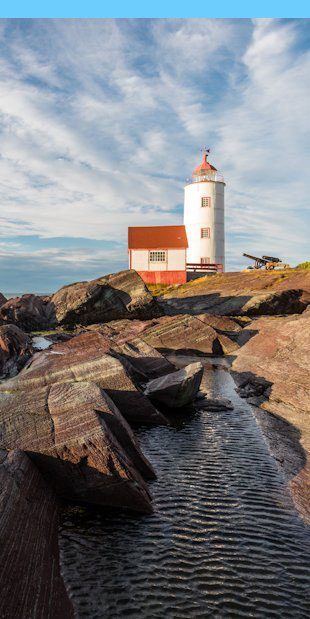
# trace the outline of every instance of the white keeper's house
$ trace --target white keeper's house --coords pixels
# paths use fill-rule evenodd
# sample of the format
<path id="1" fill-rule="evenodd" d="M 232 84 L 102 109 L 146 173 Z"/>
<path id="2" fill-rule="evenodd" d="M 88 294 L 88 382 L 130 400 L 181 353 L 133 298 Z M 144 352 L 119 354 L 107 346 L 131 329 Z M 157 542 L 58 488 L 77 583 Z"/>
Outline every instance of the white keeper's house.
<path id="1" fill-rule="evenodd" d="M 181 284 L 195 277 L 218 271 L 224 271 L 225 261 L 224 210 L 224 193 L 225 183 L 222 174 L 212 165 L 207 160 L 209 150 L 204 149 L 203 159 L 201 163 L 192 173 L 192 182 L 186 184 L 184 191 L 184 225 L 172 226 L 128 227 L 128 238 L 129 267 L 136 270 L 146 283 Z"/>

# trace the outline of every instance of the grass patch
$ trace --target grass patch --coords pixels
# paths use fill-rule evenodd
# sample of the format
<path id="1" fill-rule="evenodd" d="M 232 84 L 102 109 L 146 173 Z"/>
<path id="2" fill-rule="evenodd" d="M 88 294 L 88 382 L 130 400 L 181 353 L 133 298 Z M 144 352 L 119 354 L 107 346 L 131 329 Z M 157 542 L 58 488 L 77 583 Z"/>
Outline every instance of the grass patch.
<path id="1" fill-rule="evenodd" d="M 301 269 L 310 270 L 310 263 L 309 261 L 305 261 L 307 262 L 301 263 L 298 265 L 297 265 L 296 269 Z"/>

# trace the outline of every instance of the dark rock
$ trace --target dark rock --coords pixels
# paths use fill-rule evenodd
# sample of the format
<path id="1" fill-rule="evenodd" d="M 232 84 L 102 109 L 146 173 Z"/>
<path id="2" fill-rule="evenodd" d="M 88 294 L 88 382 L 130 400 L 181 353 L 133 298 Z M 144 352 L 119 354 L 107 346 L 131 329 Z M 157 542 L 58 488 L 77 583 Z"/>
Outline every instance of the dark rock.
<path id="1" fill-rule="evenodd" d="M 145 483 L 121 444 L 127 448 L 135 462 L 144 473 L 154 477 L 154 472 L 139 450 L 127 425 L 122 423 L 122 418 L 97 385 L 90 383 L 89 382 L 57 384 L 34 391 L 0 395 L 0 447 L 7 449 L 21 449 L 25 451 L 43 474 L 45 479 L 51 483 L 60 497 L 71 501 L 126 508 L 146 512 L 151 511 L 150 499 Z"/>
<path id="2" fill-rule="evenodd" d="M 43 351 L 34 355 L 30 365 L 13 378 L 0 385 L 0 392 L 31 391 L 38 388 L 56 383 L 64 383 L 74 381 L 86 381 L 95 383 L 105 390 L 127 420 L 131 422 L 138 422 L 153 424 L 167 424 L 164 416 L 160 414 L 142 392 L 138 390 L 121 361 L 110 353 L 110 344 L 106 337 L 98 332 L 89 331 L 62 343 L 58 343 Z"/>
<path id="3" fill-rule="evenodd" d="M 205 398 L 204 400 L 200 400 L 197 404 L 200 410 L 201 409 L 209 410 L 210 411 L 217 412 L 228 410 L 233 410 L 233 407 L 232 402 L 228 399 L 211 399 Z"/>
<path id="4" fill-rule="evenodd" d="M 0 292 L 0 306 L 1 308 L 3 304 L 4 305 L 7 301 L 6 297 Z"/>
<path id="5" fill-rule="evenodd" d="M 185 406 L 194 400 L 199 390 L 203 374 L 203 367 L 201 363 L 197 362 L 188 365 L 181 369 L 160 378 L 154 379 L 148 382 L 146 386 L 145 393 L 148 397 L 165 405 L 171 408 L 180 408 Z"/>
<path id="6" fill-rule="evenodd" d="M 141 277 L 133 269 L 105 276 L 88 282 L 79 282 L 62 288 L 52 296 L 51 301 L 55 309 L 57 321 L 61 324 L 72 326 L 79 324 L 84 325 L 100 322 L 108 322 L 115 319 L 130 318 L 148 319 L 161 314 L 159 306 L 147 289 Z"/>
<path id="7" fill-rule="evenodd" d="M 15 325 L 9 324 L 7 325 L 0 326 L 0 378 L 12 377 L 21 369 L 32 354 L 32 343 L 31 338 Z"/>
<path id="8" fill-rule="evenodd" d="M 30 294 L 26 294 L 21 297 L 13 298 L 4 303 L 0 310 L 0 318 L 9 323 L 14 323 L 22 329 L 28 332 L 47 329 L 50 328 L 54 321 L 53 312 L 53 307 L 49 302 L 45 302 L 41 297 Z"/>
<path id="9" fill-rule="evenodd" d="M 72 605 L 67 595 L 59 569 L 58 532 L 59 506 L 54 494 L 46 484 L 38 470 L 24 452 L 16 451 L 8 452 L 0 448 L 0 543 L 1 551 L 0 574 L 1 589 L 0 604 L 0 617 L 9 619 L 13 618 L 50 619 L 62 618 L 71 619 L 74 615 Z"/>

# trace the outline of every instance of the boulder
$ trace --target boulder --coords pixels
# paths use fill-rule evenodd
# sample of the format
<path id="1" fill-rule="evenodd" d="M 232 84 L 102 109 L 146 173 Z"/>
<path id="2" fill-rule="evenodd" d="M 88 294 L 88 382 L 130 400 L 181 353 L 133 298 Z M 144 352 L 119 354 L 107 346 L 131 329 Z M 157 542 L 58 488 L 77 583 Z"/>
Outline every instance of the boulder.
<path id="1" fill-rule="evenodd" d="M 263 318 L 256 320 L 251 326 L 244 329 L 243 333 L 250 332 L 249 340 L 236 352 L 236 358 L 232 365 L 233 376 L 243 396 L 250 398 L 250 402 L 256 405 L 255 413 L 273 452 L 290 480 L 290 485 L 297 505 L 305 517 L 310 521 L 310 497 L 309 493 L 310 473 L 310 422 L 310 312 L 305 312 L 300 315 L 273 319 Z"/>
<path id="2" fill-rule="evenodd" d="M 16 375 L 32 354 L 32 343 L 31 338 L 15 325 L 10 324 L 8 325 L 0 326 L 0 379 Z"/>
<path id="3" fill-rule="evenodd" d="M 9 300 L 0 307 L 0 318 L 8 323 L 13 323 L 27 332 L 47 329 L 54 325 L 54 311 L 52 305 L 41 297 L 31 294 L 26 294 L 21 297 L 13 298 Z"/>
<path id="4" fill-rule="evenodd" d="M 31 391 L 51 384 L 83 381 L 94 382 L 106 391 L 120 411 L 129 422 L 139 422 L 151 424 L 167 424 L 164 416 L 159 413 L 141 391 L 137 388 L 120 360 L 110 353 L 110 344 L 106 337 L 98 332 L 89 331 L 81 334 L 65 342 L 58 343 L 34 355 L 29 366 L 21 371 L 19 375 L 0 385 L 0 392 Z"/>
<path id="5" fill-rule="evenodd" d="M 0 448 L 0 543 L 1 551 L 0 574 L 1 589 L 0 604 L 0 618 L 11 618 L 52 619 L 64 617 L 69 619 L 74 617 L 72 605 L 67 595 L 59 566 L 58 534 L 59 506 L 53 491 L 49 488 L 38 470 L 26 454 L 18 450 L 9 452 Z"/>
<path id="6" fill-rule="evenodd" d="M 185 366 L 185 367 L 166 376 L 149 381 L 146 386 L 145 393 L 148 397 L 163 404 L 168 407 L 173 408 L 180 408 L 185 406 L 194 400 L 199 390 L 203 374 L 203 366 L 199 361 Z"/>
<path id="7" fill-rule="evenodd" d="M 149 292 L 140 276 L 133 270 L 129 270 L 109 275 L 90 281 L 84 281 L 69 285 L 62 288 L 52 296 L 51 301 L 55 310 L 57 321 L 61 324 L 71 326 L 107 322 L 117 319 L 128 318 L 150 319 L 161 314 L 158 304 Z"/>
<path id="8" fill-rule="evenodd" d="M 212 327 L 204 323 L 195 316 L 181 314 L 177 316 L 167 316 L 162 318 L 141 333 L 141 338 L 153 347 L 162 350 L 176 350 L 184 352 L 201 352 L 208 356 L 223 355 L 223 350 L 218 335 Z"/>
<path id="9" fill-rule="evenodd" d="M 121 416 L 97 385 L 85 382 L 57 384 L 32 391 L 0 395 L 0 447 L 6 449 L 20 449 L 25 451 L 50 483 L 60 497 L 70 501 L 126 508 L 144 512 L 151 512 L 151 502 L 145 483 L 133 463 L 133 459 L 142 472 L 154 478 L 154 472 L 139 450 L 127 425 L 123 423 Z"/>
<path id="10" fill-rule="evenodd" d="M 6 303 L 7 301 L 6 297 L 0 292 L 0 307 Z"/>

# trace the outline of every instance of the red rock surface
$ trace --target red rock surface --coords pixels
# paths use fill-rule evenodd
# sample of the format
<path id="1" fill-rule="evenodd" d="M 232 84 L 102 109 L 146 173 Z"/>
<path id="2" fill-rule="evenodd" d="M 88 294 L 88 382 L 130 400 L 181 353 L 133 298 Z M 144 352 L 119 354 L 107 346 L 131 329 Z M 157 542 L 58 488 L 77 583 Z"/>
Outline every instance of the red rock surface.
<path id="1" fill-rule="evenodd" d="M 58 532 L 59 507 L 53 492 L 46 484 L 38 470 L 28 457 L 20 451 L 7 452 L 0 449 L 0 544 L 1 550 L 0 573 L 1 590 L 0 601 L 0 616 L 4 619 L 73 619 L 73 609 L 65 590 L 59 567 Z"/>
<path id="2" fill-rule="evenodd" d="M 206 324 L 212 327 L 219 333 L 232 333 L 239 332 L 242 328 L 238 322 L 234 319 L 219 315 L 211 315 L 206 313 L 197 315 L 200 320 Z"/>
<path id="3" fill-rule="evenodd" d="M 126 419 L 131 422 L 140 422 L 152 424 L 168 423 L 165 419 L 136 387 L 120 360 L 109 354 L 110 344 L 105 336 L 97 332 L 89 331 L 75 337 L 68 341 L 57 344 L 46 350 L 34 355 L 31 365 L 14 378 L 7 381 L 0 386 L 0 392 L 12 392 L 36 389 L 46 385 L 76 381 L 86 381 L 95 382 L 107 392 Z"/>
<path id="4" fill-rule="evenodd" d="M 276 271 L 253 270 L 249 271 L 228 272 L 197 279 L 168 292 L 166 296 L 190 296 L 214 293 L 218 292 L 222 293 L 226 296 L 230 293 L 242 295 L 247 293 L 260 292 L 278 291 L 294 289 L 300 289 L 304 292 L 304 297 L 310 300 L 310 271 L 304 270 L 288 271 Z"/>
<path id="5" fill-rule="evenodd" d="M 160 350 L 165 349 L 184 351 L 198 351 L 208 355 L 221 355 L 223 352 L 218 335 L 212 327 L 204 323 L 196 317 L 184 314 L 176 316 L 167 316 L 158 320 L 157 323 L 144 330 L 141 336 L 151 346 Z"/>
<path id="6" fill-rule="evenodd" d="M 297 271 L 270 271 L 252 270 L 248 272 L 236 272 L 219 274 L 200 278 L 178 287 L 170 287 L 167 292 L 158 297 L 159 304 L 164 314 L 173 315 L 180 313 L 198 314 L 205 313 L 224 316 L 253 315 L 271 315 L 301 313 L 310 301 L 310 272 L 305 270 Z"/>
<path id="7" fill-rule="evenodd" d="M 14 376 L 23 366 L 32 353 L 32 345 L 31 338 L 15 325 L 10 324 L 8 325 L 0 326 L 0 378 L 5 378 L 9 376 Z"/>
<path id="8" fill-rule="evenodd" d="M 142 472 L 154 477 L 153 471 L 138 448 L 128 428 L 127 424 L 123 424 L 121 415 L 109 406 L 109 402 L 97 385 L 84 382 L 57 384 L 32 391 L 2 394 L 0 398 L 0 447 L 7 449 L 20 449 L 25 450 L 59 495 L 67 500 L 126 508 L 138 511 L 151 511 L 150 498 L 144 481 L 133 465 L 128 452 Z"/>

